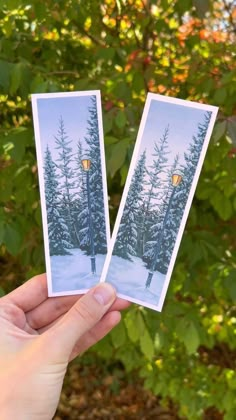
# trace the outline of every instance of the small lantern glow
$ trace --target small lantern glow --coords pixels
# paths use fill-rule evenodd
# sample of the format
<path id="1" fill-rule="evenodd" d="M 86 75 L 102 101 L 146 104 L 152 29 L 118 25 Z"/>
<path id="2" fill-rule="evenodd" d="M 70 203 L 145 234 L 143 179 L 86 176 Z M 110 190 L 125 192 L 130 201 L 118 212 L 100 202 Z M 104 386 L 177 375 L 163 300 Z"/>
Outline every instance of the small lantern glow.
<path id="1" fill-rule="evenodd" d="M 182 175 L 180 173 L 176 172 L 174 174 L 173 172 L 172 179 L 172 185 L 175 187 L 179 185 L 181 183 L 182 179 Z"/>
<path id="2" fill-rule="evenodd" d="M 83 168 L 84 171 L 89 171 L 91 166 L 91 160 L 86 158 L 87 159 L 82 159 L 81 161 Z"/>

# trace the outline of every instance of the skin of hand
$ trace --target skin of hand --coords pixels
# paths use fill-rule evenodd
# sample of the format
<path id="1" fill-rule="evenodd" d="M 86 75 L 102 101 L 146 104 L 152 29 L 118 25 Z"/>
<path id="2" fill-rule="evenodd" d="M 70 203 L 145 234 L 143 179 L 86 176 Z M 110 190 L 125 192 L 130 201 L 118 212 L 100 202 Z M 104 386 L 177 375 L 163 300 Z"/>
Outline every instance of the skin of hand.
<path id="1" fill-rule="evenodd" d="M 130 303 L 116 297 L 116 293 L 112 286 L 107 283 L 102 283 L 96 286 L 83 296 L 72 296 L 48 298 L 46 276 L 42 274 L 33 278 L 14 291 L 0 299 L 0 420 L 47 420 L 52 419 L 57 407 L 64 378 L 69 361 L 79 355 L 106 335 L 120 320 L 120 310 L 125 309 Z"/>

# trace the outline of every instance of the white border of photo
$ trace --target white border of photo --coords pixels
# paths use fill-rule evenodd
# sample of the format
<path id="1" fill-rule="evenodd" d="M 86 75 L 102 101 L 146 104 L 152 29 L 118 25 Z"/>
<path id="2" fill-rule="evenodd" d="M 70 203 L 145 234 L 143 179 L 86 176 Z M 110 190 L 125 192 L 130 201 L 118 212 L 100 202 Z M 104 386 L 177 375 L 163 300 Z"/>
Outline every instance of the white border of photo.
<path id="1" fill-rule="evenodd" d="M 174 266 L 181 240 L 191 205 L 197 184 L 208 146 L 214 125 L 218 110 L 217 107 L 180 99 L 160 95 L 152 93 L 148 93 L 137 137 L 129 170 L 120 205 L 112 236 L 110 244 L 101 277 L 101 282 L 108 281 L 109 283 L 109 278 L 107 276 L 120 224 L 133 175 L 138 158 L 143 134 L 150 106 L 152 100 L 164 102 L 203 110 L 212 112 L 210 121 L 205 139 L 197 166 L 193 181 L 187 201 L 173 251 L 164 283 L 158 303 L 156 305 L 137 299 L 125 294 L 119 293 L 119 289 L 117 286 L 117 295 L 120 297 L 149 308 L 153 309 L 161 312 L 167 291 Z"/>
<path id="2" fill-rule="evenodd" d="M 52 287 L 51 264 L 51 259 L 49 251 L 48 225 L 47 220 L 47 212 L 46 207 L 43 162 L 40 134 L 40 126 L 37 103 L 38 99 L 49 98 L 64 98 L 69 97 L 92 96 L 96 96 L 98 121 L 100 146 L 102 172 L 103 192 L 105 219 L 106 231 L 107 249 L 109 249 L 110 235 L 110 229 L 109 216 L 108 201 L 107 184 L 105 160 L 104 139 L 102 119 L 101 98 L 100 90 L 92 90 L 90 91 L 64 92 L 54 93 L 32 94 L 31 97 L 32 106 L 36 148 L 40 192 L 42 215 L 44 242 L 45 257 L 47 274 L 48 294 L 50 296 L 60 296 L 80 294 L 86 293 L 89 289 L 79 288 L 80 289 L 58 292 L 53 292 Z M 69 275 L 68 280 L 69 282 Z"/>

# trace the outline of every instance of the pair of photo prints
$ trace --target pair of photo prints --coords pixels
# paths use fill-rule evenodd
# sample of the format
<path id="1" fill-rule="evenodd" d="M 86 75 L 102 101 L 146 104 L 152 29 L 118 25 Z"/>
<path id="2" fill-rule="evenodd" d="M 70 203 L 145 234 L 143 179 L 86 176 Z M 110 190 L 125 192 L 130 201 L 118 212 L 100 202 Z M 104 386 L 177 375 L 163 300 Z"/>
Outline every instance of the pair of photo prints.
<path id="1" fill-rule="evenodd" d="M 217 114 L 217 107 L 149 93 L 147 97 L 121 202 L 112 236 L 110 240 L 109 218 L 101 103 L 100 91 L 76 92 L 32 95 L 32 103 L 38 166 L 49 296 L 71 295 L 84 293 L 99 282 L 107 281 L 113 285 L 120 297 L 161 312 L 183 232 Z"/>

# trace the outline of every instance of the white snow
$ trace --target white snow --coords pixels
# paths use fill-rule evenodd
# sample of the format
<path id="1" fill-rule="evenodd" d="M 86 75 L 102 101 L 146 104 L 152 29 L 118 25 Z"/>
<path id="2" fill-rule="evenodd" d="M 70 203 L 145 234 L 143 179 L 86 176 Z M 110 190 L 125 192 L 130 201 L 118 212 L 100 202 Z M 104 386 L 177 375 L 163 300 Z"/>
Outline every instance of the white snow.
<path id="1" fill-rule="evenodd" d="M 132 262 L 116 256 L 112 256 L 108 272 L 106 277 L 106 281 L 112 284 L 120 294 L 151 304 L 158 305 L 159 300 L 166 276 L 158 271 L 154 272 L 150 288 L 146 288 L 145 286 L 148 274 L 148 270 L 141 259 L 137 257 L 132 257 Z"/>
<path id="2" fill-rule="evenodd" d="M 105 259 L 105 255 L 100 254 L 96 255 L 96 274 L 91 274 L 91 261 L 90 256 L 84 255 L 84 252 L 79 249 L 68 249 L 71 255 L 59 256 L 51 256 L 50 260 L 51 260 L 52 289 L 52 293 L 74 291 L 84 289 L 88 289 L 90 288 L 99 282 L 101 273 L 104 263 Z"/>

